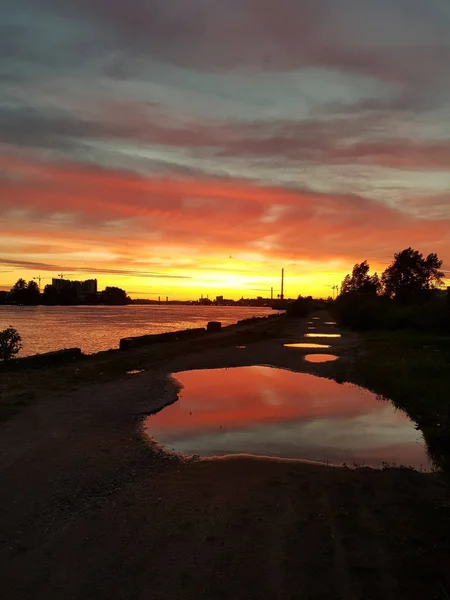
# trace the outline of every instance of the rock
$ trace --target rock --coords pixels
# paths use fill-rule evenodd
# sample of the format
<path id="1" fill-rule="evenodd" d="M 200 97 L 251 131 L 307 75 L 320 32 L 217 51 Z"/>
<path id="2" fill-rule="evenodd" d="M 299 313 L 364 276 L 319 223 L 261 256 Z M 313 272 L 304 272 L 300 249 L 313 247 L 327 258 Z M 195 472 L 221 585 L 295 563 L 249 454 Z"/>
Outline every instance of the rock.
<path id="1" fill-rule="evenodd" d="M 119 349 L 122 350 L 126 350 L 130 349 L 133 345 L 133 338 L 122 338 L 121 340 L 120 338 Z"/>
<path id="2" fill-rule="evenodd" d="M 220 332 L 222 328 L 222 326 L 221 322 L 216 321 L 212 321 L 207 323 L 207 332 L 212 333 Z"/>

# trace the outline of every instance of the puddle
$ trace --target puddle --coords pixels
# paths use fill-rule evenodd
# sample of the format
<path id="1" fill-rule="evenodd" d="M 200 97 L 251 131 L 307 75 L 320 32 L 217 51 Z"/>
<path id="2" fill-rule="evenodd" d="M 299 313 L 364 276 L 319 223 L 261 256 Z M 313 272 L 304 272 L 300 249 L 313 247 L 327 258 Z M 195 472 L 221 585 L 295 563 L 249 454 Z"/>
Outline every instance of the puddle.
<path id="1" fill-rule="evenodd" d="M 327 325 L 334 325 L 334 326 L 338 324 L 334 321 L 329 321 L 324 323 Z"/>
<path id="2" fill-rule="evenodd" d="M 369 391 L 346 383 L 342 384 L 308 374 L 260 366 L 181 372 L 173 375 L 182 385 L 179 400 L 146 420 L 145 425 L 147 433 L 166 448 L 187 455 L 197 454 L 204 457 L 243 454 L 301 459 L 339 464 L 380 466 L 383 462 L 408 465 L 424 469 L 430 468 L 422 435 L 404 413 L 396 410 L 390 402 L 379 399 Z"/>
<path id="3" fill-rule="evenodd" d="M 126 372 L 127 375 L 136 375 L 144 372 L 144 369 L 140 369 L 142 370 L 131 370 Z"/>
<path id="4" fill-rule="evenodd" d="M 240 349 L 244 349 L 247 347 L 243 345 L 239 345 L 241 346 L 238 346 L 235 348 Z"/>
<path id="5" fill-rule="evenodd" d="M 317 317 L 313 317 L 313 320 L 318 320 L 321 318 Z"/>
<path id="6" fill-rule="evenodd" d="M 304 333 L 305 337 L 318 338 L 341 338 L 341 334 L 337 334 L 319 333 Z"/>
<path id="7" fill-rule="evenodd" d="M 305 342 L 306 343 L 298 343 L 284 344 L 284 347 L 289 348 L 300 348 L 319 349 L 328 349 L 332 347 L 329 345 L 313 343 L 309 343 Z"/>
<path id="8" fill-rule="evenodd" d="M 314 363 L 321 363 L 332 362 L 338 360 L 339 357 L 335 355 L 329 354 L 311 354 L 309 355 L 305 355 L 304 358 L 307 362 Z"/>
<path id="9" fill-rule="evenodd" d="M 309 326 L 308 329 L 310 330 L 314 330 L 317 328 L 313 326 Z"/>

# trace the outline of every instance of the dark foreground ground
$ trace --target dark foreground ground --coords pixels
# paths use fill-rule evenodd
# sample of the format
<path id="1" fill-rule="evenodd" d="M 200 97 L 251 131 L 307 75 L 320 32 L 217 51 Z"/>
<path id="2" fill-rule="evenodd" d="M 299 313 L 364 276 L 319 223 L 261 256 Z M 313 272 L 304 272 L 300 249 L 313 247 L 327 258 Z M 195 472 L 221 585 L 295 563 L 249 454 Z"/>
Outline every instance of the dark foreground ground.
<path id="1" fill-rule="evenodd" d="M 307 324 L 281 321 L 275 325 L 267 323 L 247 333 L 240 331 L 180 347 L 165 345 L 156 349 L 93 358 L 80 366 L 39 373 L 3 374 L 1 389 L 4 408 L 0 442 L 0 564 L 2 595 L 9 600 L 20 599 L 240 599 L 447 599 L 450 588 L 450 499 L 445 477 L 437 474 L 423 474 L 404 469 L 348 469 L 244 457 L 200 461 L 184 460 L 154 450 L 142 436 L 139 425 L 144 416 L 176 398 L 176 385 L 166 374 L 181 369 L 248 364 L 270 364 L 300 370 L 307 368 L 298 353 L 282 348 L 283 339 L 299 339 Z M 356 338 L 346 333 L 332 345 L 342 359 L 336 363 L 308 366 L 309 372 L 341 379 L 350 378 L 362 346 Z M 148 369 L 139 376 L 125 376 L 125 370 L 131 366 Z M 236 352 L 235 343 L 246 341 L 247 350 Z"/>

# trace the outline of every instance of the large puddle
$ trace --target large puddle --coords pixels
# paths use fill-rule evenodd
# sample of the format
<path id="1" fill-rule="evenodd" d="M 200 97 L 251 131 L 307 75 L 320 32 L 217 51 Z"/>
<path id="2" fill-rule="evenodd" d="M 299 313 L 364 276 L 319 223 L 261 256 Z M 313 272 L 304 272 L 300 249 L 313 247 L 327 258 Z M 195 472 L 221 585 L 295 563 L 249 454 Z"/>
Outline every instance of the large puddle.
<path id="1" fill-rule="evenodd" d="M 307 374 L 261 366 L 181 372 L 174 375 L 183 386 L 178 401 L 147 419 L 145 425 L 147 433 L 167 449 L 187 455 L 218 456 L 240 453 L 302 459 L 339 464 L 380 466 L 383 462 L 407 465 L 422 469 L 430 469 L 422 436 L 404 413 L 396 410 L 390 402 L 378 399 L 374 394 L 364 389 Z"/>

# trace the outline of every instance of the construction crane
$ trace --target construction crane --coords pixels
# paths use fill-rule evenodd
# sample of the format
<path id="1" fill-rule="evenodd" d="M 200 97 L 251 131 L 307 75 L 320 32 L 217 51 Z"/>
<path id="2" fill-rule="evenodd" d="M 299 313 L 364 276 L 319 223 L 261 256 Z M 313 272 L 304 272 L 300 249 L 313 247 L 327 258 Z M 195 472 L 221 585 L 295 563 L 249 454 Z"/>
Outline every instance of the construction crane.
<path id="1" fill-rule="evenodd" d="M 40 275 L 36 277 L 33 277 L 33 281 L 34 280 L 38 281 L 39 289 L 41 289 L 41 281 L 49 278 L 45 277 L 41 277 Z"/>
<path id="2" fill-rule="evenodd" d="M 335 284 L 336 285 L 326 285 L 326 287 L 328 287 L 332 289 L 333 291 L 333 296 L 332 294 L 333 299 L 335 299 L 335 295 L 337 295 L 339 290 L 339 285 Z"/>

